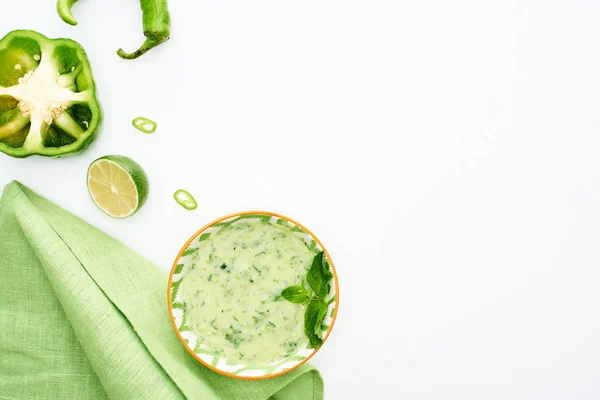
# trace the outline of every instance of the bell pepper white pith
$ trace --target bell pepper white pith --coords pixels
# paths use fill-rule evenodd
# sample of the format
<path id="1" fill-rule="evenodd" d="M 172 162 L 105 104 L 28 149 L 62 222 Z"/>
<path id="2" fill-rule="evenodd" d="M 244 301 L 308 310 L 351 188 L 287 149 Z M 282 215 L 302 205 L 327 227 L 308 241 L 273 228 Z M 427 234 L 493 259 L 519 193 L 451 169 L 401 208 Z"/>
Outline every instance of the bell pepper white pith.
<path id="1" fill-rule="evenodd" d="M 0 138 L 8 136 L 17 129 L 23 129 L 30 121 L 31 127 L 23 147 L 27 149 L 35 149 L 40 147 L 42 143 L 42 133 L 47 126 L 54 124 L 73 137 L 78 138 L 84 131 L 80 126 L 65 110 L 73 104 L 87 102 L 93 99 L 94 93 L 89 90 L 78 92 L 73 91 L 77 71 L 73 70 L 67 74 L 60 75 L 58 67 L 52 58 L 53 46 L 48 45 L 42 52 L 39 65 L 34 71 L 30 71 L 18 80 L 18 84 L 7 88 L 0 87 L 0 96 L 7 95 L 19 101 L 18 105 L 21 112 L 11 122 L 0 129 Z"/>

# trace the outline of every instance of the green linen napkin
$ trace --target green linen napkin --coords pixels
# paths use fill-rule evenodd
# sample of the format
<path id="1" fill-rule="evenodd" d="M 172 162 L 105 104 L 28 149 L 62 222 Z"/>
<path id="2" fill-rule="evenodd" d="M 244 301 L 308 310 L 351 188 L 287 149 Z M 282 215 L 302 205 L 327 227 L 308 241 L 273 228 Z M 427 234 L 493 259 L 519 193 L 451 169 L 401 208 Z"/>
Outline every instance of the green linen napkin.
<path id="1" fill-rule="evenodd" d="M 190 356 L 179 342 L 171 326 L 166 305 L 167 274 L 120 243 L 18 183 L 14 182 L 5 187 L 0 204 L 0 399 L 84 399 L 165 400 L 172 399 L 233 400 L 288 400 L 323 400 L 323 382 L 318 371 L 306 365 L 280 377 L 261 381 L 244 381 L 221 376 L 204 367 Z"/>

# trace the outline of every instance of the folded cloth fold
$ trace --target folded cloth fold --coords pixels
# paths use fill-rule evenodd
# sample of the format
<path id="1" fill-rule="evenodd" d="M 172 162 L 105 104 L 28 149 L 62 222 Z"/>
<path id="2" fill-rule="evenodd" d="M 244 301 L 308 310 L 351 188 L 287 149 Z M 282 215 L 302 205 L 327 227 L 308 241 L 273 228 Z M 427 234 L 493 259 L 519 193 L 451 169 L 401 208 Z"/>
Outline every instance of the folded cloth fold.
<path id="1" fill-rule="evenodd" d="M 221 376 L 206 368 L 191 357 L 180 344 L 170 324 L 166 302 L 167 274 L 122 244 L 17 182 L 5 186 L 0 205 L 0 399 L 83 399 L 164 400 L 171 399 L 234 400 L 323 400 L 323 384 L 320 374 L 313 367 L 306 365 L 280 377 L 261 381 L 244 381 Z"/>

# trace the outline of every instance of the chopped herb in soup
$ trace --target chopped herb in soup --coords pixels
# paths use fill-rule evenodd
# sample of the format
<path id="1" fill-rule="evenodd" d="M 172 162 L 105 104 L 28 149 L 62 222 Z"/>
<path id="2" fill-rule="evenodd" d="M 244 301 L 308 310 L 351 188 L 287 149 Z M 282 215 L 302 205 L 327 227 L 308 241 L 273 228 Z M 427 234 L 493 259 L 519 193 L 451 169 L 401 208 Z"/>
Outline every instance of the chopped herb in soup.
<path id="1" fill-rule="evenodd" d="M 307 306 L 290 303 L 282 298 L 281 293 L 287 286 L 302 285 L 315 255 L 302 238 L 292 232 L 289 228 L 259 220 L 245 219 L 223 228 L 201 243 L 186 271 L 180 287 L 180 295 L 185 304 L 188 326 L 196 333 L 199 342 L 211 353 L 217 354 L 231 364 L 264 364 L 276 361 L 295 352 L 306 345 L 308 341 L 304 331 L 304 314 Z"/>

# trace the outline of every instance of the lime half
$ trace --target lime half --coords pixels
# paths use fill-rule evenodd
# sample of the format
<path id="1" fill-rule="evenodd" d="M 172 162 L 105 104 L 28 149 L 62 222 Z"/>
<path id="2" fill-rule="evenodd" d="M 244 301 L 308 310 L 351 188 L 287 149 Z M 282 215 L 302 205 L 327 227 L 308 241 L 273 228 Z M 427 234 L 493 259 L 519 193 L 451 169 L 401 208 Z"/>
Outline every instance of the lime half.
<path id="1" fill-rule="evenodd" d="M 99 158 L 90 164 L 87 176 L 87 184 L 89 192 L 94 203 L 101 211 L 114 218 L 126 218 L 137 212 L 146 201 L 149 190 L 149 182 L 146 174 L 141 166 L 128 157 L 116 155 L 110 155 Z"/>

